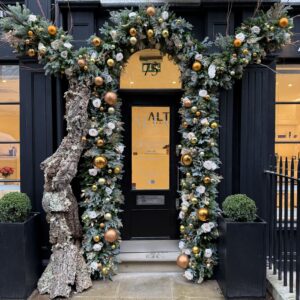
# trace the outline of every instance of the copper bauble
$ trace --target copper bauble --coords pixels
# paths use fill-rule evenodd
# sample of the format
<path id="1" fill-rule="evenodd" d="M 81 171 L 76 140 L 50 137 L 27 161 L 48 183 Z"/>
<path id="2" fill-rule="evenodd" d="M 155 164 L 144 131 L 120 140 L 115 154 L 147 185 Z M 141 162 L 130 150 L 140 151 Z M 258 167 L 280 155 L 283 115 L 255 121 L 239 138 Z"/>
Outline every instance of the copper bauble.
<path id="1" fill-rule="evenodd" d="M 95 157 L 93 162 L 95 167 L 97 168 L 101 168 L 99 169 L 106 167 L 107 163 L 107 161 L 106 157 L 102 156 L 99 156 Z"/>
<path id="2" fill-rule="evenodd" d="M 136 36 L 137 32 L 138 31 L 134 28 L 130 28 L 129 33 L 132 37 Z"/>
<path id="3" fill-rule="evenodd" d="M 93 235 L 93 239 L 95 243 L 98 243 L 100 240 L 100 236 L 99 235 L 95 235 L 94 237 Z"/>
<path id="4" fill-rule="evenodd" d="M 192 66 L 193 71 L 197 71 L 196 72 L 201 70 L 202 66 L 200 62 L 199 61 L 195 61 Z"/>
<path id="5" fill-rule="evenodd" d="M 235 45 L 233 46 L 237 48 L 240 47 L 242 45 L 242 41 L 239 39 L 235 39 L 233 43 Z"/>
<path id="6" fill-rule="evenodd" d="M 193 160 L 190 154 L 185 154 L 183 155 L 182 155 L 181 159 L 181 163 L 186 166 L 187 166 L 191 165 Z"/>
<path id="7" fill-rule="evenodd" d="M 37 54 L 36 53 L 34 49 L 29 49 L 27 52 L 28 56 L 33 57 Z"/>
<path id="8" fill-rule="evenodd" d="M 184 98 L 183 101 L 183 106 L 187 108 L 191 107 L 192 104 L 190 99 L 186 98 Z"/>
<path id="9" fill-rule="evenodd" d="M 195 246 L 192 248 L 192 252 L 195 254 L 198 254 L 200 251 L 199 247 Z"/>
<path id="10" fill-rule="evenodd" d="M 198 219 L 203 222 L 204 222 L 208 220 L 208 217 L 209 213 L 207 208 L 200 208 L 198 211 Z"/>
<path id="11" fill-rule="evenodd" d="M 185 269 L 189 266 L 189 258 L 186 254 L 182 254 L 178 256 L 177 261 L 177 265 L 182 268 Z"/>
<path id="12" fill-rule="evenodd" d="M 115 61 L 114 60 L 110 58 L 110 59 L 107 60 L 107 64 L 109 67 L 113 67 L 115 65 Z"/>
<path id="13" fill-rule="evenodd" d="M 96 47 L 100 46 L 101 44 L 101 39 L 98 37 L 94 37 L 92 40 L 92 45 Z"/>
<path id="14" fill-rule="evenodd" d="M 279 26 L 282 28 L 284 28 L 288 26 L 289 22 L 287 18 L 285 17 L 284 17 L 280 19 L 279 22 Z"/>
<path id="15" fill-rule="evenodd" d="M 52 25 L 48 26 L 48 33 L 53 36 L 56 35 L 57 31 L 57 27 L 55 25 Z"/>
<path id="16" fill-rule="evenodd" d="M 99 226 L 101 229 L 105 228 L 105 223 L 100 223 Z"/>
<path id="17" fill-rule="evenodd" d="M 86 63 L 84 59 L 78 59 L 77 64 L 78 62 L 79 67 L 82 68 L 84 67 Z"/>
<path id="18" fill-rule="evenodd" d="M 204 183 L 207 184 L 211 183 L 211 178 L 209 176 L 205 176 L 203 180 Z"/>
<path id="19" fill-rule="evenodd" d="M 154 31 L 152 29 L 148 29 L 147 32 L 147 36 L 148 38 L 152 38 L 154 35 Z"/>
<path id="20" fill-rule="evenodd" d="M 96 142 L 97 147 L 102 147 L 104 144 L 104 140 L 100 139 L 99 138 Z"/>
<path id="21" fill-rule="evenodd" d="M 107 92 L 104 97 L 104 101 L 108 104 L 112 106 L 114 106 L 116 104 L 117 100 L 117 94 L 113 92 Z"/>
<path id="22" fill-rule="evenodd" d="M 154 7 L 153 6 L 149 6 L 146 10 L 147 15 L 150 16 L 154 16 L 156 11 Z"/>
<path id="23" fill-rule="evenodd" d="M 218 128 L 218 123 L 216 122 L 212 122 L 210 126 L 213 130 L 214 129 Z"/>
<path id="24" fill-rule="evenodd" d="M 96 78 L 95 76 L 94 82 L 96 86 L 102 86 L 104 82 L 103 78 L 101 76 L 97 76 Z"/>
<path id="25" fill-rule="evenodd" d="M 116 230 L 114 229 L 110 229 L 106 231 L 104 235 L 104 239 L 108 242 L 112 243 L 116 241 L 118 237 L 118 234 Z"/>

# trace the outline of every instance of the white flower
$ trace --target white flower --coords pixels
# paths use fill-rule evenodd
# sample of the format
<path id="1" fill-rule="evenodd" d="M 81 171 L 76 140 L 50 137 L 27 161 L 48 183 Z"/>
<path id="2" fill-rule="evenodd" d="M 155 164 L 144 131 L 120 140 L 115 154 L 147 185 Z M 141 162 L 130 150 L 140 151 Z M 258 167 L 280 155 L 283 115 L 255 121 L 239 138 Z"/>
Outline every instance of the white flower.
<path id="1" fill-rule="evenodd" d="M 182 201 L 187 201 L 189 199 L 189 195 L 187 194 L 182 194 L 181 197 Z"/>
<path id="2" fill-rule="evenodd" d="M 179 241 L 179 249 L 182 249 L 180 250 L 184 249 L 185 245 L 184 241 Z"/>
<path id="3" fill-rule="evenodd" d="M 74 46 L 69 42 L 66 42 L 63 44 L 65 48 L 70 49 Z"/>
<path id="4" fill-rule="evenodd" d="M 208 160 L 203 163 L 204 168 L 206 168 L 208 170 L 215 170 L 217 167 L 216 163 L 212 161 Z"/>
<path id="5" fill-rule="evenodd" d="M 62 51 L 61 53 L 61 57 L 65 59 L 67 59 L 68 55 L 68 52 L 66 51 Z"/>
<path id="6" fill-rule="evenodd" d="M 182 211 L 180 211 L 179 216 L 180 219 L 183 219 L 185 215 L 186 214 Z"/>
<path id="7" fill-rule="evenodd" d="M 106 186 L 105 191 L 107 195 L 111 195 L 112 193 L 112 189 L 108 187 L 107 188 Z"/>
<path id="8" fill-rule="evenodd" d="M 97 58 L 98 54 L 96 51 L 92 51 L 91 55 L 91 59 L 95 59 L 94 60 Z"/>
<path id="9" fill-rule="evenodd" d="M 209 123 L 208 119 L 206 118 L 202 118 L 204 119 L 200 119 L 202 120 L 200 121 L 202 125 L 208 125 Z"/>
<path id="10" fill-rule="evenodd" d="M 199 96 L 202 97 L 206 97 L 208 95 L 207 90 L 202 89 L 200 90 L 199 91 Z"/>
<path id="11" fill-rule="evenodd" d="M 111 122 L 110 121 L 107 125 L 108 128 L 112 130 L 116 128 L 116 127 L 115 123 Z"/>
<path id="12" fill-rule="evenodd" d="M 134 12 L 130 12 L 128 16 L 130 17 L 128 18 L 134 18 L 138 15 Z"/>
<path id="13" fill-rule="evenodd" d="M 88 211 L 87 213 L 90 219 L 95 219 L 96 218 L 98 214 L 94 211 Z"/>
<path id="14" fill-rule="evenodd" d="M 121 144 L 115 147 L 115 148 L 118 153 L 123 153 L 125 146 Z"/>
<path id="15" fill-rule="evenodd" d="M 195 60 L 199 61 L 202 60 L 203 57 L 201 53 L 200 55 L 199 53 L 195 55 Z"/>
<path id="16" fill-rule="evenodd" d="M 105 128 L 104 131 L 104 133 L 108 136 L 112 135 L 113 131 L 109 128 Z"/>
<path id="17" fill-rule="evenodd" d="M 89 135 L 93 137 L 96 137 L 98 135 L 98 131 L 94 128 L 90 128 L 92 129 L 89 129 Z"/>
<path id="18" fill-rule="evenodd" d="M 92 105 L 96 108 L 99 108 L 101 105 L 101 100 L 99 98 L 95 98 L 92 103 L 94 104 Z"/>
<path id="19" fill-rule="evenodd" d="M 43 50 L 42 51 L 45 50 L 46 50 L 46 48 L 44 44 L 40 42 L 39 42 L 38 46 L 38 50 L 41 50 L 39 51 Z"/>
<path id="20" fill-rule="evenodd" d="M 193 275 L 191 271 L 190 270 L 186 270 L 184 273 L 184 277 L 189 280 L 192 280 L 193 279 Z"/>
<path id="21" fill-rule="evenodd" d="M 58 50 L 58 49 L 60 45 L 60 41 L 58 40 L 53 40 L 55 41 L 51 42 L 51 46 L 54 50 Z"/>
<path id="22" fill-rule="evenodd" d="M 206 233 L 210 232 L 212 228 L 211 227 L 209 223 L 205 223 L 201 225 L 201 228 L 204 233 Z"/>
<path id="23" fill-rule="evenodd" d="M 90 176 L 96 176 L 98 171 L 96 170 L 98 169 L 93 168 L 88 170 Z"/>
<path id="24" fill-rule="evenodd" d="M 235 38 L 238 39 L 243 42 L 245 39 L 245 34 L 241 32 L 237 34 L 236 34 Z"/>
<path id="25" fill-rule="evenodd" d="M 116 56 L 116 61 L 122 61 L 124 56 L 123 55 L 122 53 L 117 53 Z"/>
<path id="26" fill-rule="evenodd" d="M 183 249 L 183 253 L 187 255 L 190 255 L 191 254 L 191 250 L 186 248 L 187 249 Z"/>
<path id="27" fill-rule="evenodd" d="M 37 21 L 37 16 L 32 14 L 31 13 L 28 17 L 28 21 L 30 22 L 34 22 Z"/>
<path id="28" fill-rule="evenodd" d="M 91 269 L 96 270 L 98 269 L 98 263 L 96 262 L 92 262 L 90 265 Z"/>
<path id="29" fill-rule="evenodd" d="M 187 137 L 189 140 L 193 140 L 191 139 L 195 138 L 195 134 L 193 132 L 189 132 L 187 135 Z"/>
<path id="30" fill-rule="evenodd" d="M 253 26 L 252 28 L 251 26 L 251 32 L 254 34 L 259 34 L 261 29 L 259 29 L 261 28 L 257 26 Z"/>
<path id="31" fill-rule="evenodd" d="M 212 256 L 212 251 L 209 247 L 208 249 L 205 249 L 204 256 L 204 257 L 209 258 Z"/>
<path id="32" fill-rule="evenodd" d="M 205 187 L 201 185 L 197 187 L 196 190 L 197 194 L 202 195 L 200 194 L 204 194 L 206 189 L 205 188 Z"/>
<path id="33" fill-rule="evenodd" d="M 167 20 L 169 17 L 169 13 L 167 11 L 163 11 L 161 17 L 162 15 L 163 20 Z"/>
<path id="34" fill-rule="evenodd" d="M 115 40 L 117 36 L 117 31 L 116 30 L 112 30 L 111 29 L 110 34 L 113 40 Z"/>
<path id="35" fill-rule="evenodd" d="M 102 243 L 96 243 L 95 245 L 94 243 L 93 250 L 96 251 L 100 251 L 102 249 L 103 245 Z"/>
<path id="36" fill-rule="evenodd" d="M 213 64 L 211 64 L 208 69 L 208 74 L 211 79 L 215 77 L 216 73 L 216 66 Z"/>
<path id="37" fill-rule="evenodd" d="M 211 229 L 213 229 L 215 227 L 215 223 L 214 222 L 210 222 L 208 223 Z"/>

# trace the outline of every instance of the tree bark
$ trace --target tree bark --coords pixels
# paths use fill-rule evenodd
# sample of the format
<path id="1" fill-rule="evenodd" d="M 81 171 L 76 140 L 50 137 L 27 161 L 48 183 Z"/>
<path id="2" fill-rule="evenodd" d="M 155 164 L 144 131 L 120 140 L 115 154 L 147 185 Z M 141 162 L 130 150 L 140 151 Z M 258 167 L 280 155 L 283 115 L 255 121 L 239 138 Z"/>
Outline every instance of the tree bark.
<path id="1" fill-rule="evenodd" d="M 43 207 L 47 215 L 47 220 L 50 225 L 49 239 L 52 246 L 52 254 L 48 265 L 41 277 L 38 283 L 38 289 L 41 294 L 49 293 L 51 299 L 63 297 L 70 297 L 73 286 L 78 293 L 92 286 L 92 282 L 90 276 L 90 272 L 86 264 L 80 249 L 82 234 L 82 230 L 78 213 L 78 205 L 75 197 L 72 191 L 71 184 L 72 179 L 76 176 L 78 163 L 84 147 L 82 140 L 82 136 L 86 136 L 88 117 L 87 109 L 90 96 L 90 83 L 87 81 L 79 83 L 75 78 L 69 80 L 70 86 L 69 91 L 65 93 L 66 103 L 67 136 L 63 140 L 61 144 L 55 153 L 44 161 L 41 166 L 44 171 L 45 185 L 44 184 Z"/>

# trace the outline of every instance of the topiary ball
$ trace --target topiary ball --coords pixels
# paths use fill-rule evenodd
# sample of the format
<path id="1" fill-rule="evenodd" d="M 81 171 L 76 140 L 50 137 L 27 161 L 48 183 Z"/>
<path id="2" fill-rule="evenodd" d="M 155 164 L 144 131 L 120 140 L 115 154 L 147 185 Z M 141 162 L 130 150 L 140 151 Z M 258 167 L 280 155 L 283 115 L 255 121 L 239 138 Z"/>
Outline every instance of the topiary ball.
<path id="1" fill-rule="evenodd" d="M 0 222 L 24 222 L 28 217 L 31 210 L 31 202 L 29 198 L 25 193 L 15 192 L 11 192 L 6 194 L 0 199 Z"/>
<path id="2" fill-rule="evenodd" d="M 241 222 L 252 222 L 256 219 L 256 215 L 257 209 L 256 204 L 252 199 L 247 196 L 243 194 L 237 194 L 229 196 L 228 196 L 222 204 L 222 207 L 224 215 L 230 219 L 234 221 Z"/>

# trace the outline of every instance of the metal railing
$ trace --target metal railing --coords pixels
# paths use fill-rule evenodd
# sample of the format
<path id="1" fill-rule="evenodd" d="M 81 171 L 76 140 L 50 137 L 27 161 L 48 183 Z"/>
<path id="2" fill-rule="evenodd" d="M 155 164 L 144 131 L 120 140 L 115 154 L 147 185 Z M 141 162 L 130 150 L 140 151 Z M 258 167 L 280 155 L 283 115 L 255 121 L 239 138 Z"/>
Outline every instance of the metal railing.
<path id="1" fill-rule="evenodd" d="M 264 171 L 267 175 L 268 205 L 268 241 L 267 258 L 269 270 L 272 270 L 274 275 L 277 275 L 279 280 L 283 280 L 283 285 L 288 287 L 290 293 L 296 292 L 296 299 L 300 300 L 300 231 L 296 230 L 300 227 L 300 212 L 300 186 L 300 159 L 293 158 L 290 160 L 286 158 L 276 157 L 271 160 L 269 170 Z"/>

